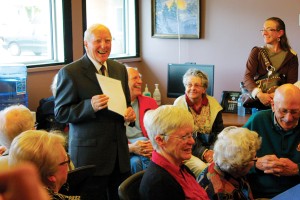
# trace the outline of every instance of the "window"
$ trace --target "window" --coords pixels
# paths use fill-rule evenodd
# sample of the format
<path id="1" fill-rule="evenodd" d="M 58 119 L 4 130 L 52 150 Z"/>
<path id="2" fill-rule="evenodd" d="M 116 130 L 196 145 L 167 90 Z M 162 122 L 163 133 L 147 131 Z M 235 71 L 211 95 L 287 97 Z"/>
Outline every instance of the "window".
<path id="1" fill-rule="evenodd" d="M 84 27 L 83 26 L 84 32 L 87 27 L 91 26 L 92 24 L 99 23 L 106 25 L 110 30 L 113 38 L 112 43 L 112 50 L 109 58 L 114 58 L 118 59 L 139 57 L 139 52 L 138 43 L 139 39 L 138 18 L 138 0 L 82 0 L 83 10 L 83 19 Z"/>
<path id="2" fill-rule="evenodd" d="M 1 63 L 22 63 L 30 67 L 67 63 L 72 61 L 72 50 L 71 23 L 64 20 L 65 19 L 71 19 L 71 0 L 0 0 L 1 4 L 6 6 L 0 6 L 0 57 Z M 65 37 L 66 34 L 69 37 Z"/>

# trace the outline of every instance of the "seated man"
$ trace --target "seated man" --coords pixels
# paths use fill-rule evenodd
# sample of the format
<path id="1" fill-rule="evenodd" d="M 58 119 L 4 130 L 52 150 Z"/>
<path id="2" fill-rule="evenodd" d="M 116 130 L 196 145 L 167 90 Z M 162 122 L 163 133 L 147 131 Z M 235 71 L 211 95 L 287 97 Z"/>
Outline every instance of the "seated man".
<path id="1" fill-rule="evenodd" d="M 131 171 L 132 174 L 143 170 L 147 167 L 150 160 L 153 148 L 149 140 L 148 141 L 148 136 L 144 126 L 143 120 L 145 112 L 150 109 L 155 109 L 158 107 L 155 100 L 149 97 L 143 96 L 141 90 L 142 82 L 141 77 L 138 71 L 133 68 L 129 67 L 127 68 L 128 76 L 128 83 L 130 91 L 131 99 L 131 104 L 136 114 L 136 119 L 134 127 L 126 126 L 126 134 L 129 142 L 128 146 L 129 146 L 130 157 Z"/>
<path id="2" fill-rule="evenodd" d="M 22 133 L 15 138 L 11 144 L 10 153 L 8 160 L 9 166 L 11 167 L 20 165 L 25 162 L 30 162 L 36 166 L 37 168 L 42 182 L 52 199 L 56 199 L 65 200 L 70 198 L 58 193 L 61 187 L 66 183 L 67 179 L 68 171 L 70 168 L 70 158 L 65 149 L 65 137 L 59 134 L 40 130 L 30 130 Z"/>
<path id="3" fill-rule="evenodd" d="M 300 183 L 299 169 L 300 163 L 300 125 L 299 121 L 300 113 L 300 90 L 295 86 L 291 84 L 284 84 L 276 89 L 270 110 L 264 110 L 252 115 L 244 126 L 249 129 L 257 132 L 262 138 L 262 144 L 260 149 L 257 153 L 257 161 L 254 167 L 250 171 L 248 175 L 248 179 L 255 198 L 272 198 L 278 194 Z"/>
<path id="4" fill-rule="evenodd" d="M 8 156 L 7 156 L 12 142 L 14 138 L 22 132 L 27 130 L 34 129 L 34 119 L 29 109 L 23 105 L 12 105 L 0 111 L 0 144 L 1 144 L 6 148 L 6 152 L 4 152 L 0 158 L 0 171 L 1 171 L 8 168 Z"/>

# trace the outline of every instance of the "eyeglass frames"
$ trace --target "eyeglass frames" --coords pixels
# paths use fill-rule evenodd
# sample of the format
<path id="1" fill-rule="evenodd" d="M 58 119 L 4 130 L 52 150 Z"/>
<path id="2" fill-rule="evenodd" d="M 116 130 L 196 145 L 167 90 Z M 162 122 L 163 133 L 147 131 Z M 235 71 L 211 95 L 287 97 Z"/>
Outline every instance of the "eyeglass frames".
<path id="1" fill-rule="evenodd" d="M 71 155 L 67 154 L 67 160 L 62 162 L 57 165 L 61 166 L 67 164 L 68 164 L 69 169 L 70 168 L 70 164 L 71 160 L 70 161 L 70 156 Z"/>
<path id="2" fill-rule="evenodd" d="M 270 28 L 268 29 L 264 29 L 260 30 L 261 33 L 265 32 L 269 33 L 272 32 L 279 31 L 279 29 L 274 29 Z"/>
<path id="3" fill-rule="evenodd" d="M 176 136 L 164 134 L 159 134 L 162 136 L 167 137 L 171 137 L 180 139 L 184 141 L 186 141 L 186 140 L 191 138 L 196 139 L 197 137 L 197 132 L 192 132 L 194 133 L 187 133 L 186 135 L 182 136 Z"/>

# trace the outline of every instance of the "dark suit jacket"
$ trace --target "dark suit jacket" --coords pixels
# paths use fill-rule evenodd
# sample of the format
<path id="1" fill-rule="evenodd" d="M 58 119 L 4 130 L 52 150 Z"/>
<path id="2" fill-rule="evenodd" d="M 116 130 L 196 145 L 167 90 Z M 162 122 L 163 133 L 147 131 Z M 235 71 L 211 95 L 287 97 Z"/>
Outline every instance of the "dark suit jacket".
<path id="1" fill-rule="evenodd" d="M 58 74 L 57 91 L 55 102 L 55 116 L 58 121 L 62 123 L 70 123 L 69 138 L 69 152 L 76 167 L 87 165 L 96 165 L 96 170 L 95 175 L 98 176 L 108 175 L 112 173 L 116 162 L 118 160 L 120 171 L 122 173 L 130 171 L 129 157 L 129 153 L 126 135 L 126 129 L 124 125 L 124 117 L 111 111 L 106 108 L 95 113 L 91 104 L 91 98 L 95 95 L 103 94 L 96 77 L 96 69 L 86 54 L 82 58 L 66 66 L 60 70 Z M 128 76 L 125 66 L 111 60 L 107 60 L 108 70 L 109 77 L 120 80 L 125 94 L 127 106 L 130 106 L 130 94 L 128 84 Z"/>

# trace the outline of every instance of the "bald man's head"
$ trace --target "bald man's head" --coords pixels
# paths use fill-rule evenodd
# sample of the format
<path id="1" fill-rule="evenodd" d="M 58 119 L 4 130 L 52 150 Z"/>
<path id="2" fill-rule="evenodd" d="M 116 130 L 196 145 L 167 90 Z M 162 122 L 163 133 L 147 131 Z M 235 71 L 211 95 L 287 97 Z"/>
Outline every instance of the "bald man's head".
<path id="1" fill-rule="evenodd" d="M 137 69 L 131 67 L 127 67 L 128 77 L 128 83 L 130 91 L 131 99 L 131 101 L 134 101 L 137 97 L 138 96 L 142 94 L 142 81 L 141 76 L 138 71 Z"/>
<path id="2" fill-rule="evenodd" d="M 294 85 L 292 84 L 284 84 L 276 89 L 274 97 L 272 104 L 271 102 L 272 109 L 275 114 L 276 119 L 279 124 L 284 130 L 288 130 L 292 129 L 296 126 L 297 126 L 300 115 L 300 89 Z"/>

